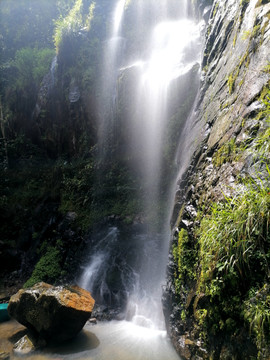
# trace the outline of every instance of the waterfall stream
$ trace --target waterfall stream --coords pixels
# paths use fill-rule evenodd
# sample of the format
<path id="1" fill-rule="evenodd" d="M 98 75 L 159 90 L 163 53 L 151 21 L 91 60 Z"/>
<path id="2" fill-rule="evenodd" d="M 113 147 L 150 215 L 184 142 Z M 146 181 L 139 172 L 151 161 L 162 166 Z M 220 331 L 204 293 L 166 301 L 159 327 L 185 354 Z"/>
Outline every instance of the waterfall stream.
<path id="1" fill-rule="evenodd" d="M 153 337 L 165 336 L 163 316 L 161 303 L 162 287 L 165 281 L 165 277 L 170 238 L 170 227 L 169 222 L 174 188 L 162 190 L 162 160 L 165 137 L 171 114 L 171 96 L 173 84 L 180 84 L 179 94 L 187 92 L 181 82 L 200 61 L 200 25 L 187 15 L 188 4 L 186 0 L 179 4 L 176 14 L 171 15 L 168 7 L 169 1 L 151 1 L 147 4 L 141 0 L 133 1 L 134 23 L 138 25 L 146 21 L 145 17 L 150 8 L 156 19 L 153 23 L 141 49 L 126 54 L 126 37 L 122 31 L 127 1 L 119 0 L 115 5 L 110 35 L 105 45 L 104 56 L 104 70 L 100 105 L 101 121 L 99 136 L 99 146 L 102 162 L 108 155 L 108 141 L 114 141 L 112 133 L 118 118 L 115 108 L 118 98 L 119 77 L 133 73 L 131 105 L 125 117 L 125 121 L 129 130 L 127 135 L 129 139 L 128 152 L 133 155 L 132 166 L 140 174 L 142 193 L 140 200 L 143 204 L 144 213 L 148 215 L 144 220 L 144 227 L 135 225 L 123 227 L 114 224 L 105 226 L 94 234 L 91 242 L 90 253 L 83 267 L 79 285 L 91 291 L 97 303 L 117 309 L 117 316 L 125 321 L 116 325 L 115 331 L 121 339 L 120 333 L 138 332 L 153 331 Z M 165 356 L 145 356 L 141 359 L 167 359 Z M 165 210 L 160 218 L 159 214 L 161 205 L 164 204 Z M 169 359 L 178 358 L 173 351 Z M 177 107 L 184 100 L 177 98 Z M 171 176 L 170 184 L 174 184 L 173 177 L 176 173 Z M 188 146 L 188 139 L 185 139 L 185 150 Z M 161 225 L 156 231 L 158 221 Z M 198 73 L 196 77 L 198 83 Z"/>

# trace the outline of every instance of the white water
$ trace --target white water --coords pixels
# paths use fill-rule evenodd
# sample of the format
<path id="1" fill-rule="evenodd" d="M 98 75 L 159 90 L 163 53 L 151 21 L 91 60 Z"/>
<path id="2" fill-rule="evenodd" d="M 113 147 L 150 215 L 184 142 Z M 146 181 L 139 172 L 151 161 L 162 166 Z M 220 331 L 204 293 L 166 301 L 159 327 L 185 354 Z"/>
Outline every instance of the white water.
<path id="1" fill-rule="evenodd" d="M 165 1 L 156 1 L 155 6 L 160 6 L 159 16 L 161 20 L 152 30 L 145 52 L 147 57 L 134 59 L 137 72 L 137 91 L 134 97 L 136 114 L 133 107 L 127 121 L 131 121 L 130 134 L 133 149 L 139 149 L 142 155 L 139 159 L 138 170 L 142 175 L 142 183 L 145 189 L 145 195 L 143 199 L 145 212 L 150 219 L 157 219 L 161 197 L 161 185 L 162 148 L 169 119 L 168 113 L 169 89 L 172 81 L 187 73 L 194 65 L 200 61 L 200 53 L 197 49 L 200 38 L 200 29 L 193 21 L 187 18 L 184 12 L 187 7 L 186 2 L 182 1 L 183 11 L 178 19 L 170 20 L 166 18 L 167 9 Z M 136 309 L 133 321 L 152 327 L 163 328 L 163 317 L 161 305 L 162 285 L 165 281 L 165 276 L 170 237 L 169 216 L 169 206 L 163 219 L 164 225 L 162 233 L 163 238 L 160 247 L 159 257 L 155 257 L 151 251 L 151 244 L 149 250 L 149 263 L 140 274 L 140 281 L 145 292 L 136 290 L 129 298 L 128 306 Z M 149 224 L 151 232 L 154 225 Z M 127 68 L 133 65 L 127 64 Z M 155 269 L 154 275 L 151 269 Z"/>
<path id="2" fill-rule="evenodd" d="M 80 285 L 88 289 L 93 289 L 93 284 L 99 284 L 101 290 L 98 295 L 99 299 L 105 298 L 101 295 L 103 287 L 107 292 L 106 282 L 110 270 L 116 267 L 122 272 L 121 279 L 127 298 L 126 319 L 132 321 L 134 325 L 139 325 L 149 329 L 164 329 L 161 301 L 162 287 L 165 281 L 165 276 L 170 236 L 169 216 L 170 212 L 170 205 L 166 210 L 162 221 L 164 225 L 160 234 L 155 234 L 154 229 L 159 210 L 161 195 L 161 185 L 162 148 L 169 119 L 168 112 L 169 90 L 173 81 L 189 72 L 195 64 L 200 61 L 200 27 L 193 21 L 187 18 L 187 0 L 179 1 L 178 18 L 174 16 L 173 20 L 167 17 L 169 0 L 151 0 L 151 10 L 158 20 L 150 31 L 145 41 L 145 47 L 142 52 L 134 53 L 132 58 L 125 62 L 124 52 L 125 44 L 124 34 L 121 32 L 123 19 L 125 15 L 125 1 L 121 0 L 116 3 L 112 24 L 111 35 L 106 43 L 104 55 L 104 68 L 102 88 L 102 100 L 100 104 L 101 122 L 99 136 L 99 143 L 101 151 L 106 156 L 105 148 L 108 141 L 108 135 L 112 133 L 116 119 L 115 106 L 117 99 L 117 75 L 131 69 L 136 70 L 130 110 L 124 121 L 128 122 L 130 146 L 138 161 L 133 163 L 135 168 L 141 175 L 141 186 L 144 190 L 143 202 L 149 231 L 133 237 L 132 241 L 140 245 L 133 250 L 136 261 L 130 263 L 117 260 L 117 256 L 129 258 L 132 251 L 132 246 L 126 249 L 126 253 L 114 253 L 116 246 L 109 246 L 110 238 L 100 240 L 103 245 L 96 249 L 92 249 L 92 254 L 82 276 Z M 134 15 L 137 26 L 147 20 L 147 12 L 149 4 L 141 0 L 132 0 L 136 3 Z M 110 301 L 115 301 L 120 295 L 115 290 L 110 293 Z M 121 244 L 118 237 L 115 241 Z M 106 249 L 101 247 L 106 243 Z M 126 242 L 130 241 L 127 236 Z"/>
<path id="3" fill-rule="evenodd" d="M 101 323 L 94 325 L 86 325 L 81 333 L 74 339 L 62 344 L 43 349 L 42 352 L 36 352 L 26 357 L 30 360 L 48 360 L 52 359 L 59 360 L 134 360 L 179 360 L 179 357 L 171 345 L 165 331 L 144 328 L 125 321 L 120 322 L 112 321 L 113 322 Z M 12 354 L 12 359 L 21 359 L 21 357 Z M 5 326 L 12 328 L 13 324 Z"/>
<path id="4" fill-rule="evenodd" d="M 158 24 L 153 30 L 151 38 L 148 47 L 150 55 L 144 62 L 140 62 L 137 89 L 137 108 L 139 109 L 135 117 L 129 114 L 133 121 L 131 137 L 134 142 L 134 148 L 140 148 L 143 154 L 140 164 L 147 195 L 144 200 L 146 212 L 154 218 L 156 217 L 157 207 L 160 195 L 162 145 L 168 122 L 168 90 L 172 81 L 182 75 L 186 74 L 199 60 L 199 53 L 187 56 L 199 40 L 199 30 L 191 20 L 182 19 L 178 21 L 165 21 Z"/>
<path id="5" fill-rule="evenodd" d="M 113 29 L 113 37 L 116 37 L 118 34 L 121 26 L 124 10 L 126 0 L 122 0 L 118 1 L 114 14 Z"/>

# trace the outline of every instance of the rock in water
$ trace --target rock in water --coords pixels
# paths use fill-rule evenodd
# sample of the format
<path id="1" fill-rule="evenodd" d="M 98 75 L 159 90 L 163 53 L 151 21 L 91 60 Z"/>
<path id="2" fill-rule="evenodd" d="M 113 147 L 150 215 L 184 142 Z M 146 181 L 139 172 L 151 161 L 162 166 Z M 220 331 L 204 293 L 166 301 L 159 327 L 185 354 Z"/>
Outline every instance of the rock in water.
<path id="1" fill-rule="evenodd" d="M 60 342 L 74 337 L 82 329 L 86 322 L 90 317 L 95 302 L 89 292 L 77 286 L 59 286 L 55 287 L 51 285 L 41 282 L 28 289 L 22 289 L 16 294 L 11 297 L 8 308 L 9 315 L 25 326 L 40 339 L 44 339 L 47 342 L 55 341 Z"/>
<path id="2" fill-rule="evenodd" d="M 36 347 L 33 341 L 26 335 L 24 335 L 20 340 L 15 343 L 14 348 L 14 354 L 19 356 L 21 355 L 25 355 L 29 354 L 34 351 Z"/>

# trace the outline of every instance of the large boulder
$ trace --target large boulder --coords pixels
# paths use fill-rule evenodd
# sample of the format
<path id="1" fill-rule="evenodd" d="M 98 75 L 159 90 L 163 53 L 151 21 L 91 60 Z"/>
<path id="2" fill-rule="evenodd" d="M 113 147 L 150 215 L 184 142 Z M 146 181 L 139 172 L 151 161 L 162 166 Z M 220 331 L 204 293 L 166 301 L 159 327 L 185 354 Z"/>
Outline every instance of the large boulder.
<path id="1" fill-rule="evenodd" d="M 95 302 L 89 292 L 77 286 L 59 286 L 55 287 L 51 285 L 41 282 L 28 289 L 21 289 L 16 294 L 11 297 L 8 308 L 9 315 L 25 326 L 39 339 L 43 339 L 47 342 L 55 341 L 57 342 L 67 340 L 74 337 L 82 329 L 86 322 L 90 317 Z"/>

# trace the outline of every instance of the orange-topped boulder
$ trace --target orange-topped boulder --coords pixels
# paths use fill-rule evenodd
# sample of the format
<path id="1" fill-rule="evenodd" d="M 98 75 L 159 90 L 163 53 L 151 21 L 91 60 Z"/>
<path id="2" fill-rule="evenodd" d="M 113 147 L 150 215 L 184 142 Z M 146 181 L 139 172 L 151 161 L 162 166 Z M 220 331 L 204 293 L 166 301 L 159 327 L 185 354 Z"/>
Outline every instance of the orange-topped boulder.
<path id="1" fill-rule="evenodd" d="M 53 286 L 42 282 L 37 284 L 30 288 L 18 290 L 20 291 L 11 297 L 8 308 L 9 315 L 25 326 L 35 334 L 38 339 L 43 339 L 47 342 L 56 341 L 63 341 L 74 337 L 82 329 L 86 322 L 90 317 L 95 302 L 89 292 L 77 286 Z"/>

